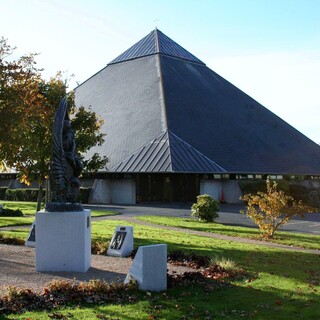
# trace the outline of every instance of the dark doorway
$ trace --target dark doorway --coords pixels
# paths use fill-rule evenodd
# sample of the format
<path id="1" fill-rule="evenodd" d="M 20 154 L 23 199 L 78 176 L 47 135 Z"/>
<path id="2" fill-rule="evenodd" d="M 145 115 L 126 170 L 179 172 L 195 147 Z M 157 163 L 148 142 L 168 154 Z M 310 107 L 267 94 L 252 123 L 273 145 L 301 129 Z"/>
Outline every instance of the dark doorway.
<path id="1" fill-rule="evenodd" d="M 198 175 L 194 174 L 140 174 L 136 176 L 137 196 L 137 202 L 195 202 L 196 197 L 199 193 L 199 180 Z"/>

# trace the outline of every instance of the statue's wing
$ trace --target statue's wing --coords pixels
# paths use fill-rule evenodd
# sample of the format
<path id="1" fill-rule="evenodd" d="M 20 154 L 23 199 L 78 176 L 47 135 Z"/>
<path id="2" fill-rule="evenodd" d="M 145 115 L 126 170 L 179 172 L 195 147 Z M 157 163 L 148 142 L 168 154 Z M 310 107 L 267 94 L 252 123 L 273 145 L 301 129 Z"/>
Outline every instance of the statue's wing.
<path id="1" fill-rule="evenodd" d="M 65 187 L 65 174 L 66 170 L 64 160 L 65 159 L 63 147 L 62 132 L 63 134 L 64 121 L 66 117 L 67 111 L 67 102 L 66 98 L 61 99 L 61 100 L 55 116 L 52 135 L 53 135 L 52 144 L 52 154 L 51 173 L 53 177 L 55 185 L 61 188 Z"/>

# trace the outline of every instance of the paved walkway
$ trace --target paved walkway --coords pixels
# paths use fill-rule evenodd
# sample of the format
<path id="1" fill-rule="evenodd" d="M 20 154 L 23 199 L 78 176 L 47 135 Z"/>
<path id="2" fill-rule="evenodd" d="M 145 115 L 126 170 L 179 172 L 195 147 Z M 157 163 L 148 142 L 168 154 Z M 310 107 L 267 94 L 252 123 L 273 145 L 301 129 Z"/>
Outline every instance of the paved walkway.
<path id="1" fill-rule="evenodd" d="M 72 272 L 35 272 L 35 250 L 32 248 L 21 246 L 6 245 L 0 244 L 0 296 L 4 294 L 9 286 L 15 286 L 21 288 L 28 288 L 40 291 L 45 287 L 45 284 L 53 280 L 65 280 L 88 281 L 92 279 L 97 279 L 104 280 L 108 282 L 123 282 L 129 270 L 132 263 L 132 259 L 99 255 L 91 255 L 91 267 L 86 273 Z M 182 273 L 190 269 L 185 267 L 175 266 L 168 264 L 168 269 L 169 273 Z"/>

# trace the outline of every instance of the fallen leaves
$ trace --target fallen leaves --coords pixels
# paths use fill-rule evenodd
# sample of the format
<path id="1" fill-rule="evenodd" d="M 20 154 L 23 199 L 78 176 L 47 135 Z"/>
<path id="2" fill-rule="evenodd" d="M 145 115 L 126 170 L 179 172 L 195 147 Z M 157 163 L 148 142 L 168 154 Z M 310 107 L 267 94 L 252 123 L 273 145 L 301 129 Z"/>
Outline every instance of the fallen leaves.
<path id="1" fill-rule="evenodd" d="M 133 294 L 136 287 L 135 283 L 124 284 L 122 283 L 117 284 L 113 283 L 110 284 L 104 281 L 96 280 L 92 280 L 88 282 L 80 282 L 72 281 L 56 280 L 49 283 L 43 292 L 36 292 L 29 289 L 18 289 L 14 287 L 9 287 L 7 294 L 6 294 L 0 298 L 0 314 L 24 312 L 34 310 L 51 310 L 57 307 L 71 303 L 83 303 L 83 302 L 92 304 L 97 303 L 115 303 L 119 304 L 124 303 L 130 303 L 135 302 L 138 298 Z M 56 312 L 51 314 L 51 319 L 64 319 L 65 316 Z"/>

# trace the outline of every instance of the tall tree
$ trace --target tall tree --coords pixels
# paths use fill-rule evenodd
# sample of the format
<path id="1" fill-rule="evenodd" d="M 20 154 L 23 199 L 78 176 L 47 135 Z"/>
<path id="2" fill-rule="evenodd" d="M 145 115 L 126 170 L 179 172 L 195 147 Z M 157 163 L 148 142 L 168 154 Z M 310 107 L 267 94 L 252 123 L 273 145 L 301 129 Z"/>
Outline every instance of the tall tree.
<path id="1" fill-rule="evenodd" d="M 58 73 L 48 81 L 41 78 L 41 69 L 36 68 L 35 55 L 24 56 L 16 61 L 8 59 L 14 50 L 3 38 L 0 42 L 0 75 L 1 79 L 0 86 L 0 160 L 17 171 L 20 181 L 29 184 L 36 180 L 39 184 L 38 211 L 40 207 L 40 202 L 42 198 L 43 184 L 49 175 L 49 166 L 51 155 L 51 134 L 54 116 L 61 98 L 67 94 L 67 81 L 63 79 L 62 74 Z M 74 96 L 72 92 L 68 94 L 68 103 L 72 119 L 72 124 L 74 128 L 80 158 L 93 146 L 103 143 L 105 135 L 100 131 L 103 121 L 93 112 L 82 107 L 77 109 L 74 103 Z M 84 171 L 94 171 L 105 166 L 108 159 L 95 154 L 84 161 Z"/>

